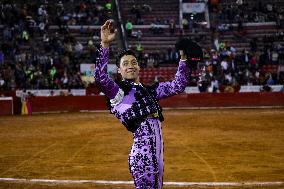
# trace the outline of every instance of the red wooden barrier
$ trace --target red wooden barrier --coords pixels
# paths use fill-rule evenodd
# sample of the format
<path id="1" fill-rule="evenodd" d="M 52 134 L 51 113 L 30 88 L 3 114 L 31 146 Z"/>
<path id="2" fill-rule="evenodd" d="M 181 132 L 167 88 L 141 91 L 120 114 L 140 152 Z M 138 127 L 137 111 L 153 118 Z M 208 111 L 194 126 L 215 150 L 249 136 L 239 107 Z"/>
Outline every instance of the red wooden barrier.
<path id="1" fill-rule="evenodd" d="M 32 107 L 32 111 L 35 112 L 45 112 L 64 111 L 68 111 L 68 112 L 84 110 L 105 110 L 106 108 L 105 97 L 103 96 L 55 96 L 53 97 L 34 97 L 30 99 Z"/>
<path id="2" fill-rule="evenodd" d="M 284 106 L 284 93 L 277 93 L 211 93 L 189 94 L 183 94 L 176 96 L 171 97 L 169 100 L 167 99 L 161 101 L 161 105 L 164 107 L 243 107 L 266 106 Z"/>
<path id="3" fill-rule="evenodd" d="M 165 99 L 161 100 L 162 107 L 173 108 L 189 108 L 212 107 L 244 107 L 267 106 L 284 106 L 284 93 L 204 93 L 200 94 L 182 94 Z M 33 112 L 42 112 L 65 111 L 96 110 L 106 110 L 105 100 L 105 96 L 67 96 L 65 97 L 57 96 L 54 97 L 33 97 L 31 101 Z"/>

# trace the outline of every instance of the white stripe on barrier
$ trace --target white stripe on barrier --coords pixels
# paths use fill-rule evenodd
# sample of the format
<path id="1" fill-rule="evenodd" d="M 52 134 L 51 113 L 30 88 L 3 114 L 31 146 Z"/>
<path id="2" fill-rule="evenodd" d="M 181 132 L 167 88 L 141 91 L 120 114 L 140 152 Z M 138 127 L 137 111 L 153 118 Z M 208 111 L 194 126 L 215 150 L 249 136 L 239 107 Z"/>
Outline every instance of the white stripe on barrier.
<path id="1" fill-rule="evenodd" d="M 133 185 L 133 181 L 118 181 L 98 180 L 64 180 L 44 179 L 30 179 L 10 178 L 0 178 L 0 181 L 10 182 L 25 183 L 43 183 L 64 184 L 76 184 L 91 183 L 95 184 L 114 185 Z M 276 181 L 274 182 L 164 182 L 164 185 L 173 186 L 220 186 L 218 187 L 227 186 L 273 186 L 284 185 L 284 182 L 280 181 Z"/>
<path id="2" fill-rule="evenodd" d="M 13 97 L 0 97 L 0 100 L 4 100 L 2 101 L 7 100 L 13 100 Z"/>

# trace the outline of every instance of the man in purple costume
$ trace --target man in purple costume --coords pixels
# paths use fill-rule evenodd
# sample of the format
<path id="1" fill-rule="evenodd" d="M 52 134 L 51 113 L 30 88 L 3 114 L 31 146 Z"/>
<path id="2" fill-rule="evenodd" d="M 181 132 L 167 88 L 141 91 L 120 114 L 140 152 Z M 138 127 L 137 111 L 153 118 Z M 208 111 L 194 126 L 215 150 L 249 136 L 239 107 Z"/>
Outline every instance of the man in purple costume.
<path id="1" fill-rule="evenodd" d="M 139 73 L 140 67 L 134 52 L 128 50 L 124 51 L 118 55 L 118 62 L 117 60 L 118 72 L 122 77 L 122 81 L 118 82 L 113 81 L 107 74 L 107 67 L 109 56 L 109 43 L 114 40 L 116 32 L 113 28 L 113 21 L 108 19 L 101 28 L 101 48 L 99 51 L 99 56 L 94 74 L 96 82 L 109 100 L 110 110 L 122 123 L 127 129 L 133 133 L 133 138 L 134 142 L 129 157 L 129 168 L 135 183 L 136 189 L 161 189 L 163 185 L 163 173 L 164 169 L 163 160 L 163 142 L 161 124 L 163 120 L 162 110 L 158 102 L 158 100 L 178 94 L 183 92 L 188 83 L 189 69 L 186 63 L 186 55 L 180 50 L 181 59 L 179 63 L 178 70 L 173 81 L 156 83 L 152 86 L 145 86 L 139 82 Z"/>

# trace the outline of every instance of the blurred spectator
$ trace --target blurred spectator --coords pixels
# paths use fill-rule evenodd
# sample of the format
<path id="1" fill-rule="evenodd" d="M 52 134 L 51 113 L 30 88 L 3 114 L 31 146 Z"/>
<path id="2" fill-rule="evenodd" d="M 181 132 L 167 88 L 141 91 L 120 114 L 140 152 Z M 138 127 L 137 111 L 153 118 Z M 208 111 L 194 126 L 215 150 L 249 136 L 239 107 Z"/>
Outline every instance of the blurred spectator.
<path id="1" fill-rule="evenodd" d="M 213 92 L 214 93 L 219 92 L 219 84 L 218 79 L 217 81 L 215 77 L 212 77 L 210 87 L 208 89 L 209 92 Z"/>
<path id="2" fill-rule="evenodd" d="M 49 72 L 50 76 L 49 74 L 50 78 L 50 80 L 53 81 L 55 80 L 55 77 L 57 73 L 57 68 L 56 70 L 55 66 L 52 66 L 52 67 Z"/>
<path id="3" fill-rule="evenodd" d="M 268 85 L 264 85 L 260 88 L 260 92 L 271 92 L 272 90 L 272 88 Z"/>
<path id="4" fill-rule="evenodd" d="M 4 63 L 4 52 L 3 54 L 2 50 L 0 50 L 0 68 Z"/>
<path id="5" fill-rule="evenodd" d="M 143 34 L 141 30 L 138 30 L 137 33 L 137 37 L 138 41 L 142 41 L 141 40 Z"/>
<path id="6" fill-rule="evenodd" d="M 151 26 L 149 30 L 154 34 L 160 34 L 164 32 L 164 30 L 161 25 L 161 21 L 157 18 L 155 18 L 153 22 L 150 24 Z"/>
<path id="7" fill-rule="evenodd" d="M 167 49 L 167 51 L 168 57 L 170 62 L 173 63 L 171 62 L 176 62 L 176 61 L 178 58 L 178 52 L 176 52 L 176 50 L 170 47 Z"/>
<path id="8" fill-rule="evenodd" d="M 68 88 L 67 96 L 73 96 L 73 94 L 70 88 Z"/>
<path id="9" fill-rule="evenodd" d="M 138 59 L 139 61 L 142 60 L 143 56 L 143 53 L 144 49 L 141 43 L 142 42 L 137 42 L 135 46 L 136 51 L 138 54 Z"/>
<path id="10" fill-rule="evenodd" d="M 253 55 L 250 60 L 249 63 L 250 71 L 252 71 L 252 72 L 256 70 L 257 66 L 257 60 L 255 55 Z"/>
<path id="11" fill-rule="evenodd" d="M 75 56 L 76 58 L 80 58 L 82 54 L 84 46 L 83 48 L 83 45 L 78 41 L 77 40 L 75 47 L 74 46 Z"/>
<path id="12" fill-rule="evenodd" d="M 107 2 L 105 5 L 105 7 L 108 12 L 112 10 L 112 3 L 111 2 Z"/>
<path id="13" fill-rule="evenodd" d="M 278 63 L 278 59 L 279 55 L 277 51 L 276 50 L 276 49 L 272 51 L 271 54 L 271 60 L 273 64 L 277 64 Z"/>
<path id="14" fill-rule="evenodd" d="M 128 38 L 129 37 L 133 36 L 132 35 L 133 25 L 131 21 L 129 20 L 128 20 L 125 26 Z"/>
<path id="15" fill-rule="evenodd" d="M 152 7 L 148 4 L 143 4 L 142 6 L 142 10 L 146 13 L 148 13 L 152 11 Z"/>
<path id="16" fill-rule="evenodd" d="M 272 74 L 268 74 L 268 78 L 266 84 L 269 85 L 274 85 L 275 84 L 273 78 L 272 79 Z"/>
<path id="17" fill-rule="evenodd" d="M 132 37 L 135 37 L 139 40 L 137 41 L 141 41 L 141 39 L 143 34 L 141 30 L 136 30 L 138 31 L 132 31 Z"/>
<path id="18" fill-rule="evenodd" d="M 147 59 L 147 67 L 153 68 L 155 63 L 155 60 L 153 55 L 150 55 Z"/>
<path id="19" fill-rule="evenodd" d="M 25 42 L 29 41 L 29 36 L 28 32 L 24 30 L 22 33 L 22 37 L 23 41 L 27 41 Z"/>
<path id="20" fill-rule="evenodd" d="M 219 12 L 220 8 L 220 0 L 208 0 L 209 10 L 215 12 Z"/>
<path id="21" fill-rule="evenodd" d="M 228 63 L 227 59 L 223 59 L 221 62 L 221 66 L 223 71 L 226 72 L 228 69 Z"/>
<path id="22" fill-rule="evenodd" d="M 237 0 L 236 3 L 238 6 L 244 5 L 243 4 L 243 0 Z"/>
<path id="23" fill-rule="evenodd" d="M 176 25 L 174 20 L 172 18 L 170 21 L 169 27 L 171 36 L 172 35 L 176 34 L 175 33 Z"/>
<path id="24" fill-rule="evenodd" d="M 250 48 L 252 52 L 256 52 L 258 49 L 257 42 L 257 38 L 253 38 L 250 42 Z"/>
<path id="25" fill-rule="evenodd" d="M 187 19 L 185 18 L 183 18 L 182 21 L 182 25 L 184 30 L 190 29 L 189 28 L 189 23 Z"/>
<path id="26" fill-rule="evenodd" d="M 226 87 L 225 85 L 224 92 L 227 93 L 231 93 L 235 92 L 235 90 L 233 86 L 229 85 L 227 85 Z"/>
<path id="27" fill-rule="evenodd" d="M 53 97 L 51 96 L 55 96 L 55 94 L 53 90 L 50 90 L 50 92 L 48 96 Z"/>
<path id="28" fill-rule="evenodd" d="M 68 87 L 69 79 L 67 73 L 64 73 L 64 76 L 61 78 L 62 88 L 68 88 L 69 86 Z"/>
<path id="29" fill-rule="evenodd" d="M 135 4 L 132 6 L 131 13 L 135 15 L 135 24 L 143 24 L 144 22 L 141 16 L 141 10 L 142 12 L 140 5 L 135 5 Z"/>
<path id="30" fill-rule="evenodd" d="M 0 73 L 0 90 L 4 89 L 5 81 L 2 77 Z"/>
<path id="31" fill-rule="evenodd" d="M 222 23 L 224 24 L 220 24 L 218 27 L 218 30 L 221 34 L 225 32 L 232 30 L 231 29 L 230 25 L 228 24 Z"/>
<path id="32" fill-rule="evenodd" d="M 30 100 L 31 96 L 32 96 L 30 92 L 27 93 L 25 89 L 21 92 L 20 96 L 21 98 L 22 107 L 21 110 L 21 114 L 24 115 L 30 115 L 32 114 L 32 110 Z"/>
<path id="33" fill-rule="evenodd" d="M 4 41 L 8 41 L 12 39 L 12 33 L 10 28 L 9 27 L 5 27 L 3 31 L 3 35 Z"/>

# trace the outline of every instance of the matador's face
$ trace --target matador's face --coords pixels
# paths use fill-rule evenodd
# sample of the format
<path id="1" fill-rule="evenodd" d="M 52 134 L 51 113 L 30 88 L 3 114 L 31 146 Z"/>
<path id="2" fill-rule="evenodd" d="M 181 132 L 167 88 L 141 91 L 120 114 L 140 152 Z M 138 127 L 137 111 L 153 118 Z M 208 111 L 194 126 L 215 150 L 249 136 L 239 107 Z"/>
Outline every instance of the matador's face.
<path id="1" fill-rule="evenodd" d="M 120 73 L 123 79 L 132 80 L 137 83 L 139 83 L 139 74 L 140 68 L 137 59 L 132 55 L 125 55 L 121 57 L 120 62 L 120 67 L 118 69 L 118 73 Z"/>

